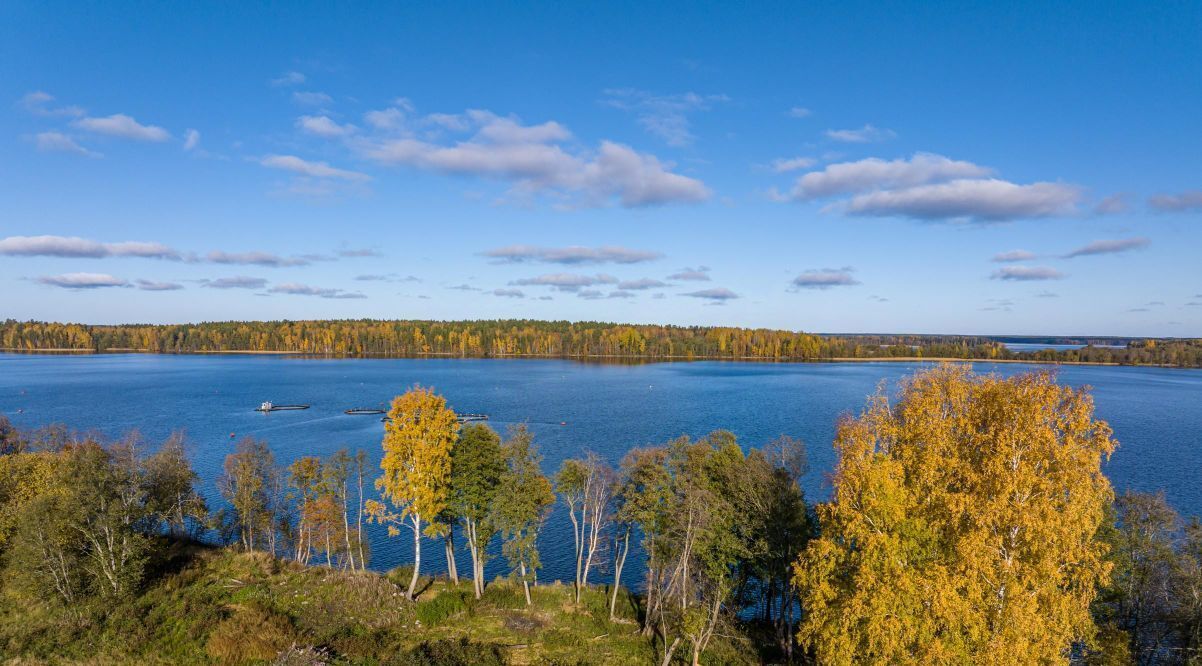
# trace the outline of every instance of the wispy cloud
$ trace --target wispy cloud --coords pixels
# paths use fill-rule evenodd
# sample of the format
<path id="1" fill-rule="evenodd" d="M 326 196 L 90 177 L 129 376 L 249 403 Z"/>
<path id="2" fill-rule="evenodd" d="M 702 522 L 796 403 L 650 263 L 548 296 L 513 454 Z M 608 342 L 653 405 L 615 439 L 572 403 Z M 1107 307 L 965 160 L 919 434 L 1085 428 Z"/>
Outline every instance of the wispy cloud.
<path id="1" fill-rule="evenodd" d="M 211 251 L 204 258 L 207 262 L 226 265 L 253 265 L 269 267 L 280 267 L 303 266 L 310 264 L 312 260 L 302 257 L 285 257 L 271 253 L 254 251 L 250 252 L 239 252 Z"/>
<path id="2" fill-rule="evenodd" d="M 330 96 L 322 92 L 308 91 L 297 91 L 292 93 L 291 97 L 294 102 L 300 105 L 317 107 L 324 106 L 331 104 L 333 100 Z"/>
<path id="3" fill-rule="evenodd" d="M 446 288 L 450 290 L 467 291 L 483 291 L 482 289 L 465 283 L 457 285 L 448 287 Z"/>
<path id="4" fill-rule="evenodd" d="M 1036 254 L 1027 250 L 1018 249 L 995 254 L 990 260 L 997 263 L 1005 263 L 1027 261 L 1037 258 Z"/>
<path id="5" fill-rule="evenodd" d="M 655 260 L 663 257 L 662 253 L 614 246 L 606 246 L 594 248 L 575 246 L 552 248 L 527 245 L 513 245 L 485 251 L 482 255 L 497 260 L 501 263 L 521 263 L 532 262 L 576 265 L 613 263 L 618 264 L 633 264 Z"/>
<path id="6" fill-rule="evenodd" d="M 315 116 L 304 115 L 299 117 L 296 121 L 295 126 L 305 133 L 326 138 L 338 138 L 351 135 L 358 129 L 352 124 L 341 125 L 325 115 Z"/>
<path id="7" fill-rule="evenodd" d="M 617 286 L 619 290 L 632 291 L 638 291 L 657 288 L 663 288 L 671 285 L 659 280 L 648 278 L 642 278 L 634 280 L 620 281 Z"/>
<path id="8" fill-rule="evenodd" d="M 699 266 L 695 268 L 687 267 L 677 272 L 667 276 L 666 280 L 683 281 L 711 281 L 710 273 L 710 268 L 706 266 Z"/>
<path id="9" fill-rule="evenodd" d="M 80 290 L 115 287 L 129 287 L 129 281 L 107 274 L 97 273 L 76 272 L 52 276 L 43 276 L 36 279 L 39 284 L 74 290 Z"/>
<path id="10" fill-rule="evenodd" d="M 82 258 L 133 257 L 179 260 L 183 257 L 179 252 L 161 243 L 134 241 L 107 243 L 76 237 L 43 235 L 41 236 L 13 236 L 0 239 L 0 255 L 23 256 L 44 256 Z"/>
<path id="11" fill-rule="evenodd" d="M 267 279 L 244 276 L 235 276 L 201 281 L 204 287 L 219 289 L 260 289 L 267 285 Z"/>
<path id="12" fill-rule="evenodd" d="M 516 298 L 518 299 L 525 298 L 524 292 L 518 289 L 502 288 L 498 288 L 491 292 L 493 296 L 508 298 Z"/>
<path id="13" fill-rule="evenodd" d="M 548 286 L 558 290 L 575 292 L 585 287 L 608 284 L 616 284 L 619 280 L 612 275 L 602 274 L 589 275 L 566 273 L 557 273 L 553 274 L 546 274 L 530 278 L 526 278 L 513 281 L 509 284 L 516 286 Z"/>
<path id="14" fill-rule="evenodd" d="M 709 198 L 711 192 L 698 180 L 672 172 L 673 165 L 618 143 L 603 140 L 597 150 L 569 152 L 562 144 L 571 136 L 564 127 L 554 122 L 523 126 L 516 118 L 499 116 L 487 111 L 471 110 L 462 115 L 463 123 L 475 133 L 464 141 L 437 142 L 408 136 L 352 139 L 352 144 L 363 157 L 382 164 L 408 167 L 456 175 L 494 179 L 511 183 L 510 195 L 520 198 L 545 195 L 565 206 L 602 206 L 614 201 L 626 208 L 702 201 Z"/>
<path id="15" fill-rule="evenodd" d="M 1065 258 L 1121 253 L 1144 248 L 1150 244 L 1150 239 L 1142 237 L 1124 239 L 1102 240 L 1095 241 L 1074 250 L 1066 254 Z"/>
<path id="16" fill-rule="evenodd" d="M 992 274 L 992 279 L 1011 281 L 1043 281 L 1064 279 L 1065 275 L 1052 267 L 1028 266 L 1016 265 L 1003 267 Z"/>
<path id="17" fill-rule="evenodd" d="M 878 128 L 869 123 L 858 129 L 826 130 L 825 135 L 832 140 L 847 143 L 866 143 L 883 141 L 894 138 L 896 134 L 893 130 Z"/>
<path id="18" fill-rule="evenodd" d="M 136 283 L 137 289 L 148 291 L 172 291 L 184 289 L 183 285 L 174 282 L 158 281 L 154 281 L 142 279 L 137 279 Z"/>
<path id="19" fill-rule="evenodd" d="M 785 113 L 790 117 L 799 119 L 808 117 L 812 115 L 812 111 L 807 107 L 793 106 Z"/>
<path id="20" fill-rule="evenodd" d="M 739 298 L 738 294 L 728 289 L 727 288 L 715 288 L 683 293 L 680 295 L 689 297 L 713 301 L 722 302 Z"/>
<path id="21" fill-rule="evenodd" d="M 1152 196 L 1148 200 L 1148 204 L 1154 209 L 1161 212 L 1179 212 L 1202 211 L 1202 190 L 1189 190 L 1176 194 L 1161 194 Z"/>
<path id="22" fill-rule="evenodd" d="M 133 140 L 153 142 L 164 142 L 171 138 L 170 133 L 162 127 L 142 124 L 130 116 L 119 113 L 104 117 L 86 117 L 73 121 L 72 125 L 78 128 L 89 132 L 121 138 Z"/>
<path id="23" fill-rule="evenodd" d="M 201 136 L 199 131 L 194 129 L 186 129 L 183 147 L 184 151 L 191 151 L 199 146 Z"/>
<path id="24" fill-rule="evenodd" d="M 306 77 L 303 73 L 296 71 L 289 71 L 278 77 L 269 81 L 269 84 L 274 87 L 287 87 L 300 85 L 306 82 Z"/>
<path id="25" fill-rule="evenodd" d="M 331 167 L 326 162 L 318 161 L 308 161 L 294 155 L 268 155 L 258 162 L 265 167 L 284 170 L 310 177 L 336 179 L 350 181 L 369 181 L 371 177 L 363 173 Z"/>
<path id="26" fill-rule="evenodd" d="M 704 95 L 691 92 L 671 95 L 659 95 L 637 89 L 610 89 L 603 92 L 605 96 L 602 101 L 606 105 L 634 113 L 640 125 L 649 133 L 662 139 L 669 145 L 679 147 L 690 145 L 695 141 L 688 116 L 692 112 L 708 110 L 713 104 L 730 101 L 726 95 Z"/>
<path id="27" fill-rule="evenodd" d="M 1102 215 L 1117 214 L 1127 212 L 1130 207 L 1127 201 L 1126 195 L 1120 193 L 1103 198 L 1095 205 L 1093 210 L 1095 214 Z"/>
<path id="28" fill-rule="evenodd" d="M 861 283 L 853 277 L 854 268 L 845 267 L 838 269 L 827 268 L 821 269 L 812 269 L 803 272 L 793 279 L 791 283 L 795 288 L 825 290 L 833 287 L 858 285 Z"/>
<path id="29" fill-rule="evenodd" d="M 776 173 L 783 173 L 810 168 L 818 162 L 813 158 L 809 157 L 794 157 L 792 158 L 780 158 L 773 161 L 770 166 Z"/>
<path id="30" fill-rule="evenodd" d="M 325 288 L 290 282 L 278 284 L 269 289 L 269 293 L 293 295 L 311 296 L 328 299 L 364 299 L 365 295 L 359 292 L 350 292 L 337 288 Z"/>
<path id="31" fill-rule="evenodd" d="M 47 117 L 80 117 L 86 113 L 83 108 L 76 106 L 64 106 L 54 107 L 50 105 L 56 98 L 52 95 L 43 91 L 35 91 L 24 95 L 17 104 L 31 114 Z"/>
<path id="32" fill-rule="evenodd" d="M 56 131 L 48 131 L 35 134 L 35 143 L 38 150 L 42 152 L 62 152 L 75 154 L 93 158 L 99 158 L 103 156 L 101 153 L 90 150 L 81 145 L 71 137 Z"/>

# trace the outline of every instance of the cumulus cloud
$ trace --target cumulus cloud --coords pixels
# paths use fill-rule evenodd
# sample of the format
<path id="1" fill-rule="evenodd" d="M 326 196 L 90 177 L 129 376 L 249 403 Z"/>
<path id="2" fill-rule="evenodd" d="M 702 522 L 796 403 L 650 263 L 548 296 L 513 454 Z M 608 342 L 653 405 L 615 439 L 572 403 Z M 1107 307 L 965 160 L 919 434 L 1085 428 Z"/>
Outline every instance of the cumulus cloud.
<path id="1" fill-rule="evenodd" d="M 1163 212 L 1179 212 L 1202 211 L 1202 190 L 1188 190 L 1177 194 L 1161 194 L 1150 197 L 1147 202 L 1153 209 Z"/>
<path id="2" fill-rule="evenodd" d="M 492 295 L 499 297 L 512 298 L 525 298 L 524 292 L 518 289 L 499 288 L 492 291 Z"/>
<path id="3" fill-rule="evenodd" d="M 847 143 L 866 143 L 882 141 L 894 138 L 896 134 L 893 130 L 878 128 L 870 124 L 866 124 L 862 128 L 856 129 L 828 130 L 824 134 L 831 140 Z"/>
<path id="4" fill-rule="evenodd" d="M 34 139 L 37 149 L 42 152 L 60 152 L 71 153 L 88 157 L 98 158 L 103 156 L 102 154 L 88 149 L 81 145 L 69 136 L 57 131 L 47 131 L 36 134 Z"/>
<path id="5" fill-rule="evenodd" d="M 185 133 L 185 138 L 183 146 L 185 151 L 191 151 L 197 147 L 200 141 L 200 132 L 194 129 L 187 129 Z"/>
<path id="6" fill-rule="evenodd" d="M 315 107 L 329 105 L 333 100 L 330 96 L 322 92 L 302 91 L 297 91 L 292 93 L 292 100 L 299 105 Z"/>
<path id="7" fill-rule="evenodd" d="M 631 291 L 635 291 L 666 287 L 671 286 L 666 283 L 658 280 L 646 278 L 624 281 L 619 282 L 617 286 L 619 290 Z"/>
<path id="8" fill-rule="evenodd" d="M 303 73 L 296 71 L 289 71 L 278 77 L 269 81 L 269 84 L 275 87 L 288 87 L 302 84 L 306 82 L 306 77 Z"/>
<path id="9" fill-rule="evenodd" d="M 795 288 L 825 290 L 833 287 L 858 285 L 861 283 L 852 276 L 854 269 L 847 267 L 837 269 L 827 268 L 806 270 L 793 279 L 791 283 Z"/>
<path id="10" fill-rule="evenodd" d="M 316 287 L 304 284 L 290 282 L 278 284 L 267 290 L 271 293 L 294 295 L 312 296 L 329 299 L 364 299 L 365 295 L 359 292 L 349 292 L 342 289 Z"/>
<path id="11" fill-rule="evenodd" d="M 782 173 L 810 168 L 816 164 L 816 159 L 809 157 L 795 157 L 791 158 L 780 158 L 773 161 L 770 166 L 776 173 Z"/>
<path id="12" fill-rule="evenodd" d="M 357 129 L 353 124 L 340 125 L 326 115 L 314 116 L 305 115 L 298 118 L 295 124 L 298 129 L 309 134 L 326 138 L 337 138 L 347 136 L 354 133 Z"/>
<path id="13" fill-rule="evenodd" d="M 267 286 L 267 279 L 244 276 L 235 276 L 202 281 L 203 286 L 210 288 L 223 289 L 258 289 Z"/>
<path id="14" fill-rule="evenodd" d="M 1005 266 L 992 274 L 992 279 L 1011 281 L 1042 281 L 1063 279 L 1065 275 L 1056 269 L 1048 267 L 1015 265 L 1016 266 Z"/>
<path id="15" fill-rule="evenodd" d="M 933 153 L 917 153 L 908 159 L 885 160 L 878 158 L 869 158 L 857 161 L 832 164 L 821 170 L 805 174 L 797 180 L 792 192 L 794 199 L 806 200 L 843 194 L 850 194 L 878 190 L 890 190 L 958 179 L 977 178 L 991 175 L 993 170 L 966 161 L 954 160 Z"/>
<path id="16" fill-rule="evenodd" d="M 118 113 L 105 117 L 86 117 L 73 121 L 72 125 L 80 129 L 99 134 L 134 140 L 154 142 L 162 142 L 170 139 L 170 133 L 162 127 L 141 124 L 132 117 L 127 115 Z"/>
<path id="17" fill-rule="evenodd" d="M 690 145 L 695 140 L 688 116 L 691 112 L 708 110 L 713 104 L 729 101 L 726 95 L 703 95 L 691 92 L 672 95 L 658 95 L 646 91 L 631 89 L 609 89 L 604 92 L 603 104 L 634 113 L 640 126 L 649 133 L 662 139 L 669 145 L 678 147 Z"/>
<path id="18" fill-rule="evenodd" d="M 695 268 L 686 267 L 675 273 L 667 276 L 666 280 L 685 281 L 710 281 L 711 277 L 709 276 L 710 268 L 706 266 L 700 266 Z"/>
<path id="19" fill-rule="evenodd" d="M 173 282 L 153 281 L 142 279 L 137 279 L 136 284 L 138 289 L 149 291 L 171 291 L 184 289 L 183 285 Z"/>
<path id="20" fill-rule="evenodd" d="M 1065 255 L 1065 258 L 1120 253 L 1144 248 L 1150 244 L 1150 239 L 1142 237 L 1124 239 L 1102 240 L 1095 241 L 1074 250 Z"/>
<path id="21" fill-rule="evenodd" d="M 509 283 L 514 286 L 547 286 L 562 291 L 576 292 L 583 288 L 607 284 L 616 284 L 619 280 L 612 275 L 602 274 L 589 275 L 566 273 L 557 273 L 553 274 L 546 274 L 530 278 L 523 278 Z"/>
<path id="22" fill-rule="evenodd" d="M 719 302 L 740 298 L 737 294 L 730 290 L 725 288 L 713 288 L 698 291 L 682 293 L 681 295 L 684 296 L 702 299 Z"/>
<path id="23" fill-rule="evenodd" d="M 43 276 L 36 279 L 39 284 L 75 290 L 115 287 L 129 287 L 129 281 L 107 274 L 99 273 L 75 272 L 52 276 Z"/>
<path id="24" fill-rule="evenodd" d="M 369 181 L 371 177 L 363 173 L 331 167 L 326 162 L 316 161 L 308 161 L 294 155 L 269 155 L 258 161 L 262 166 L 289 171 L 295 173 L 316 178 L 337 179 L 349 181 Z"/>
<path id="25" fill-rule="evenodd" d="M 28 112 L 35 115 L 47 117 L 79 117 L 85 114 L 85 110 L 77 106 L 52 107 L 51 103 L 57 99 L 52 95 L 43 91 L 35 91 L 24 95 L 17 103 Z"/>
<path id="26" fill-rule="evenodd" d="M 1027 261 L 1034 259 L 1038 256 L 1034 253 L 1027 250 L 1018 249 L 995 254 L 990 260 L 997 263 L 1003 263 Z"/>
<path id="27" fill-rule="evenodd" d="M 483 252 L 482 255 L 496 260 L 501 263 L 516 263 L 533 262 L 572 265 L 613 263 L 618 264 L 631 264 L 655 260 L 664 256 L 658 252 L 638 250 L 615 246 L 605 246 L 594 248 L 575 246 L 560 248 L 551 248 L 526 245 L 513 245 Z"/>
<path id="28" fill-rule="evenodd" d="M 425 140 L 406 135 L 396 138 L 360 138 L 352 144 L 362 156 L 382 164 L 408 167 L 450 174 L 494 179 L 511 183 L 511 193 L 519 196 L 550 195 L 577 205 L 600 206 L 615 200 L 624 207 L 637 207 L 679 202 L 698 202 L 710 197 L 709 189 L 698 180 L 672 172 L 673 165 L 648 154 L 639 153 L 624 145 L 603 140 L 596 151 L 568 152 L 560 143 L 570 136 L 566 129 L 554 122 L 530 126 L 523 125 L 514 117 L 505 118 L 486 111 L 468 111 L 462 117 L 464 125 L 476 131 L 468 139 L 454 142 Z M 403 114 L 398 110 L 396 121 L 401 123 Z"/>
<path id="29" fill-rule="evenodd" d="M 179 260 L 182 258 L 179 252 L 160 243 L 133 241 L 107 243 L 76 237 L 43 235 L 41 236 L 13 236 L 0 239 L 0 255 L 23 256 L 46 256 L 80 258 L 133 257 Z"/>
<path id="30" fill-rule="evenodd" d="M 1023 218 L 1037 218 L 1072 214 L 1081 196 L 1081 188 L 1058 183 L 1043 182 L 1026 185 L 1021 185 L 998 179 L 956 180 L 950 182 L 893 190 L 886 190 L 856 195 L 845 204 L 845 210 L 851 215 L 885 217 L 899 216 L 923 220 L 963 220 L 979 222 L 997 222 Z"/>

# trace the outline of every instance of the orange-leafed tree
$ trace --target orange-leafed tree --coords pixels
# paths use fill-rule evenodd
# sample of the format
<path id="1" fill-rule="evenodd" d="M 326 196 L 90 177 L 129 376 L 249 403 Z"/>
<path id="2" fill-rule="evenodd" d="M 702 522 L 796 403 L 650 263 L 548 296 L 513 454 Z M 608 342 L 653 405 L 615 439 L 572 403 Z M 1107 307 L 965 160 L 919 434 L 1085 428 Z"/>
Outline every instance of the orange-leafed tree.
<path id="1" fill-rule="evenodd" d="M 798 636 L 823 664 L 1068 663 L 1073 645 L 1092 640 L 1095 629 L 1089 610 L 1099 585 L 1108 579 L 1107 547 L 1097 536 L 1114 493 L 1100 466 L 1116 446 L 1107 423 L 1094 419 L 1093 402 L 1086 391 L 1060 386 L 1050 373 L 1026 374 L 1006 379 L 993 375 L 976 375 L 963 368 L 943 367 L 916 375 L 903 384 L 896 402 L 879 393 L 858 418 L 846 418 L 839 426 L 835 444 L 839 456 L 831 501 L 818 507 L 823 534 L 809 544 L 794 569 L 805 615 Z"/>
<path id="2" fill-rule="evenodd" d="M 437 526 L 431 521 L 447 507 L 451 469 L 451 451 L 458 432 L 458 424 L 455 413 L 446 406 L 446 400 L 431 389 L 415 386 L 412 390 L 394 399 L 391 406 L 383 440 L 382 474 L 375 483 L 382 496 L 395 510 L 380 502 L 369 502 L 367 510 L 374 521 L 389 525 L 389 535 L 399 534 L 396 524 L 404 524 L 411 528 L 414 536 L 414 560 L 413 571 L 407 594 L 410 599 L 414 597 L 419 577 L 421 558 L 421 537 L 424 532 L 432 536 Z"/>

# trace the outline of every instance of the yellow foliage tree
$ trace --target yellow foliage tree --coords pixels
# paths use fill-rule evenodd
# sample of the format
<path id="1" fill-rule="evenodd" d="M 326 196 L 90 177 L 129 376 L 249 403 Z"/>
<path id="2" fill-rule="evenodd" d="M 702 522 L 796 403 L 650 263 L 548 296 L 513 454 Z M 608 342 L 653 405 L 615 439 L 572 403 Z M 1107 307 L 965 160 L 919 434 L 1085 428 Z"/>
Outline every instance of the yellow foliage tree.
<path id="1" fill-rule="evenodd" d="M 445 399 L 430 389 L 415 386 L 412 390 L 393 399 L 382 443 L 384 454 L 381 461 L 382 476 L 376 480 L 376 488 L 398 511 L 390 511 L 382 502 L 368 502 L 368 512 L 376 522 L 389 524 L 389 534 L 395 536 L 398 532 L 395 523 L 406 523 L 414 533 L 415 562 L 407 596 L 413 599 L 419 578 L 422 528 L 433 537 L 437 525 L 431 521 L 447 507 L 451 467 L 451 449 L 457 435 L 458 425 L 455 413 L 447 407 Z"/>
<path id="2" fill-rule="evenodd" d="M 1095 537 L 1114 494 L 1100 464 L 1115 448 L 1109 425 L 1093 418 L 1093 403 L 1087 392 L 1058 385 L 1051 373 L 1027 374 L 1005 379 L 947 366 L 916 375 L 903 384 L 895 405 L 879 393 L 860 417 L 841 422 L 834 445 L 840 454 L 831 501 L 819 507 L 823 536 L 811 542 L 794 569 L 805 612 L 798 638 L 825 664 L 982 664 L 1067 663 L 1072 643 L 1092 640 L 1094 629 L 1088 606 L 1109 574 L 1105 545 Z"/>

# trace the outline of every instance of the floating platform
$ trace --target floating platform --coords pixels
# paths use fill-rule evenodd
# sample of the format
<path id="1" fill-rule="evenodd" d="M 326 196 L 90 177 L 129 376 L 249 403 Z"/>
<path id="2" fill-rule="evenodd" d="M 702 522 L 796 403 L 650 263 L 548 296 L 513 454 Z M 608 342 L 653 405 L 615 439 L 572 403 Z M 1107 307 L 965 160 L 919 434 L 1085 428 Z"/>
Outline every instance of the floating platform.
<path id="1" fill-rule="evenodd" d="M 365 415 L 382 414 L 386 413 L 387 410 L 371 408 L 352 408 L 344 411 L 344 414 L 351 415 Z"/>
<path id="2" fill-rule="evenodd" d="M 485 414 L 457 414 L 456 418 L 459 423 L 486 421 L 490 418 Z M 387 422 L 391 421 L 391 417 L 385 416 L 380 419 L 381 422 Z M 379 412 L 374 413 L 383 413 L 383 409 Z"/>
<path id="3" fill-rule="evenodd" d="M 309 409 L 311 405 L 305 404 L 301 405 L 279 405 L 261 406 L 254 411 L 262 412 L 287 411 L 302 410 Z"/>

